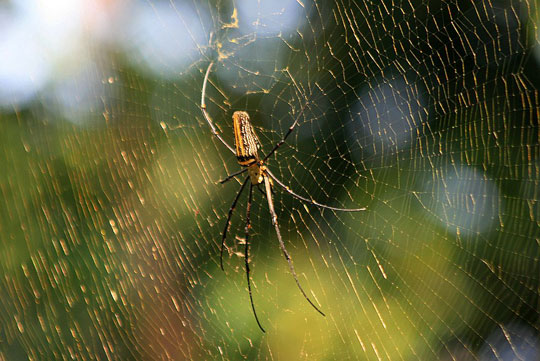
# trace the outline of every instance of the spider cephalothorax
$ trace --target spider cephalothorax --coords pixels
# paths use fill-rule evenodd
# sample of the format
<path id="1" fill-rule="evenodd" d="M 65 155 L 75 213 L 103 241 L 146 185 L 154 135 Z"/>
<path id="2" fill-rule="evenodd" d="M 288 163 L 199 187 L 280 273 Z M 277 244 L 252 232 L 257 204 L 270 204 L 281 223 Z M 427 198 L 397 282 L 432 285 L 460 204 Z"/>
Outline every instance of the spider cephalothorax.
<path id="1" fill-rule="evenodd" d="M 201 110 L 213 133 L 230 151 L 236 155 L 238 163 L 244 168 L 239 171 L 228 176 L 219 183 L 224 183 L 237 176 L 247 171 L 248 175 L 242 184 L 229 210 L 227 220 L 222 235 L 220 259 L 220 265 L 223 270 L 223 248 L 227 233 L 230 227 L 232 215 L 241 194 L 250 179 L 248 201 L 246 209 L 245 242 L 245 265 L 248 288 L 252 309 L 257 323 L 261 330 L 265 332 L 258 319 L 253 301 L 249 273 L 249 243 L 250 215 L 252 200 L 253 187 L 264 183 L 266 197 L 273 225 L 275 229 L 280 248 L 286 259 L 290 270 L 300 291 L 306 299 L 320 314 L 325 315 L 307 296 L 298 279 L 290 256 L 282 239 L 272 198 L 272 186 L 274 181 L 283 189 L 294 197 L 311 205 L 336 211 L 353 212 L 365 210 L 365 208 L 352 209 L 331 207 L 299 195 L 294 192 L 273 175 L 271 171 L 266 167 L 265 162 L 279 147 L 283 145 L 296 126 L 303 112 L 303 107 L 281 140 L 261 159 L 258 154 L 261 144 L 254 130 L 247 112 L 243 111 L 235 111 L 233 115 L 233 124 L 235 139 L 235 148 L 231 147 L 221 136 L 217 131 L 206 109 L 205 100 L 206 85 L 213 62 L 207 68 L 202 87 L 201 102 Z"/>

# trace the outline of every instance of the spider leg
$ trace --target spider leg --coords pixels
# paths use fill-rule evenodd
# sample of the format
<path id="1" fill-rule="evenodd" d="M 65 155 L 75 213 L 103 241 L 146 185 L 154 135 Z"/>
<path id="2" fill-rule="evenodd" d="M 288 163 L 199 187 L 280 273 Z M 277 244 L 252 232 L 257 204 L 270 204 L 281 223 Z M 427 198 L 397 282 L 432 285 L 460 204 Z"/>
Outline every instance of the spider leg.
<path id="1" fill-rule="evenodd" d="M 262 327 L 257 315 L 254 304 L 252 294 L 250 278 L 249 259 L 249 231 L 251 226 L 250 221 L 250 215 L 252 200 L 253 186 L 250 182 L 249 194 L 246 212 L 245 240 L 245 265 L 247 281 L 249 295 L 252 308 L 254 316 L 259 327 L 264 333 L 265 331 L 263 327 Z"/>
<path id="2" fill-rule="evenodd" d="M 227 177 L 219 181 L 220 184 L 223 184 L 235 177 L 247 171 L 247 168 L 244 168 L 232 174 L 227 176 Z"/>
<path id="3" fill-rule="evenodd" d="M 272 224 L 274 225 L 277 236 L 279 243 L 280 248 L 286 259 L 287 260 L 290 271 L 292 274 L 299 289 L 303 295 L 305 299 L 309 302 L 314 309 L 318 311 L 321 315 L 326 316 L 309 298 L 306 294 L 301 285 L 298 279 L 290 256 L 288 252 L 285 247 L 284 243 L 281 236 L 279 228 L 272 198 L 271 188 L 269 178 L 263 175 L 266 190 L 266 194 L 268 202 L 269 209 L 271 214 Z"/>
<path id="4" fill-rule="evenodd" d="M 257 188 L 265 198 L 266 196 L 266 195 L 262 189 L 261 189 L 259 185 L 261 184 L 257 184 Z"/>
<path id="5" fill-rule="evenodd" d="M 206 109 L 205 99 L 206 93 L 206 88 L 210 72 L 212 67 L 214 63 L 211 61 L 206 71 L 203 83 L 201 95 L 201 102 L 200 107 L 203 114 L 212 131 L 213 135 L 217 137 L 234 155 L 236 151 L 228 144 L 225 141 L 219 134 L 214 126 L 212 121 Z"/>
<path id="6" fill-rule="evenodd" d="M 250 177 L 246 177 L 246 179 L 243 183 L 236 196 L 229 210 L 227 219 L 224 230 L 223 230 L 221 243 L 220 254 L 220 265 L 222 270 L 224 270 L 223 263 L 223 252 L 226 236 L 230 227 L 231 222 L 231 218 L 241 194 L 247 183 Z"/>
<path id="7" fill-rule="evenodd" d="M 300 118 L 304 111 L 306 106 L 307 106 L 307 103 L 305 103 L 302 108 L 298 115 L 291 126 L 289 128 L 287 132 L 280 142 L 279 141 L 269 153 L 263 158 L 263 162 L 267 160 L 276 150 L 284 144 L 287 138 L 292 132 L 295 128 L 298 123 Z"/>
<path id="8" fill-rule="evenodd" d="M 331 210 L 347 212 L 352 212 L 363 211 L 367 209 L 365 207 L 361 208 L 354 209 L 350 208 L 341 208 L 333 207 L 319 203 L 313 200 L 308 199 L 297 194 L 284 184 L 278 179 L 266 168 L 266 172 L 277 184 L 294 197 L 303 201 L 321 208 L 331 209 Z"/>

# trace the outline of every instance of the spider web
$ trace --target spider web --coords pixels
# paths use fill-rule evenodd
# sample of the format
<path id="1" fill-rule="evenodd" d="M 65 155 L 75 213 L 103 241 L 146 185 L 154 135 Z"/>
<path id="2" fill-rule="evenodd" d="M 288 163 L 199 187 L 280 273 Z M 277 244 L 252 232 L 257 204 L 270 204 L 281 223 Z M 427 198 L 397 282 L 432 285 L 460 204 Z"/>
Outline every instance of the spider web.
<path id="1" fill-rule="evenodd" d="M 42 45 L 13 25 L 0 49 L 10 49 L 0 77 L 0 115 L 3 125 L 0 159 L 5 170 L 0 177 L 2 246 L 0 268 L 0 359 L 155 360 L 534 360 L 540 357 L 538 316 L 540 264 L 538 77 L 537 7 L 533 1 L 255 1 L 112 2 L 78 12 L 86 30 L 65 32 Z M 224 254 L 224 273 L 219 267 L 220 239 L 231 203 L 246 174 L 221 186 L 217 181 L 240 169 L 235 158 L 212 134 L 199 108 L 205 70 L 213 60 L 205 102 L 216 127 L 227 142 L 233 145 L 232 112 L 248 111 L 266 155 L 299 116 L 298 126 L 280 149 L 265 164 L 287 186 L 300 195 L 334 207 L 368 208 L 358 214 L 323 210 L 297 200 L 275 185 L 273 198 L 282 235 L 306 293 L 327 315 L 323 318 L 302 297 L 280 251 L 265 197 L 255 189 L 251 216 L 250 261 L 255 306 L 266 333 L 259 331 L 249 304 L 243 258 L 247 192 L 243 194 L 233 216 Z M 0 8 L 0 19 L 21 9 L 16 1 Z M 56 11 L 44 29 L 56 28 Z M 55 59 L 46 71 L 35 64 Z M 25 74 L 13 70 L 21 62 Z"/>

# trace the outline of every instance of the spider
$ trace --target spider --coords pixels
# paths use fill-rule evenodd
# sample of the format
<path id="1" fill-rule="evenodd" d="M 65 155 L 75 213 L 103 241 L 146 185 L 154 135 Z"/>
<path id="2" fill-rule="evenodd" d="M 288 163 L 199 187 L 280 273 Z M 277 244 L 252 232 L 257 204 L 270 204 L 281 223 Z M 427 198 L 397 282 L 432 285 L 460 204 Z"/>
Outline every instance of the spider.
<path id="1" fill-rule="evenodd" d="M 353 212 L 362 211 L 367 208 L 359 208 L 353 209 L 332 207 L 298 195 L 277 178 L 268 168 L 265 163 L 283 144 L 296 127 L 303 112 L 303 108 L 281 140 L 266 155 L 261 158 L 258 154 L 261 144 L 251 124 L 248 113 L 244 111 L 235 111 L 232 117 L 235 137 L 235 148 L 231 147 L 218 133 L 206 109 L 205 99 L 206 87 L 213 62 L 210 63 L 206 71 L 202 87 L 201 102 L 200 106 L 203 114 L 212 132 L 236 157 L 239 164 L 243 168 L 220 181 L 223 184 L 247 171 L 248 175 L 245 179 L 235 197 L 229 209 L 226 223 L 222 235 L 220 253 L 220 266 L 223 271 L 223 252 L 225 240 L 231 224 L 231 218 L 241 195 L 249 181 L 248 201 L 246 208 L 245 241 L 245 250 L 244 255 L 248 292 L 253 313 L 259 328 L 265 332 L 258 318 L 253 301 L 250 278 L 249 257 L 249 232 L 251 227 L 250 218 L 253 190 L 253 186 L 264 184 L 265 192 L 263 192 L 267 200 L 272 223 L 275 229 L 280 248 L 288 264 L 289 269 L 299 290 L 312 307 L 323 316 L 326 316 L 309 298 L 299 282 L 292 260 L 284 244 L 279 227 L 272 197 L 274 182 L 292 196 L 306 203 L 322 208 L 344 212 Z"/>

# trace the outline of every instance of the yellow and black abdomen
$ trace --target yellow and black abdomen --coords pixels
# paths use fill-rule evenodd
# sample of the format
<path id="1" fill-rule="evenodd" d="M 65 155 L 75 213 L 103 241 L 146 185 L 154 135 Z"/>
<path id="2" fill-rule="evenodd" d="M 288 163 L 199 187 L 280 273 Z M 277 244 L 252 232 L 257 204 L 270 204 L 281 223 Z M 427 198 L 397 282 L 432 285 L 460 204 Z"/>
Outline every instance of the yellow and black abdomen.
<path id="1" fill-rule="evenodd" d="M 259 140 L 255 133 L 250 121 L 248 113 L 243 111 L 236 111 L 233 115 L 233 123 L 235 136 L 236 154 L 238 163 L 243 166 L 250 166 L 259 161 L 258 152 L 260 145 Z"/>

